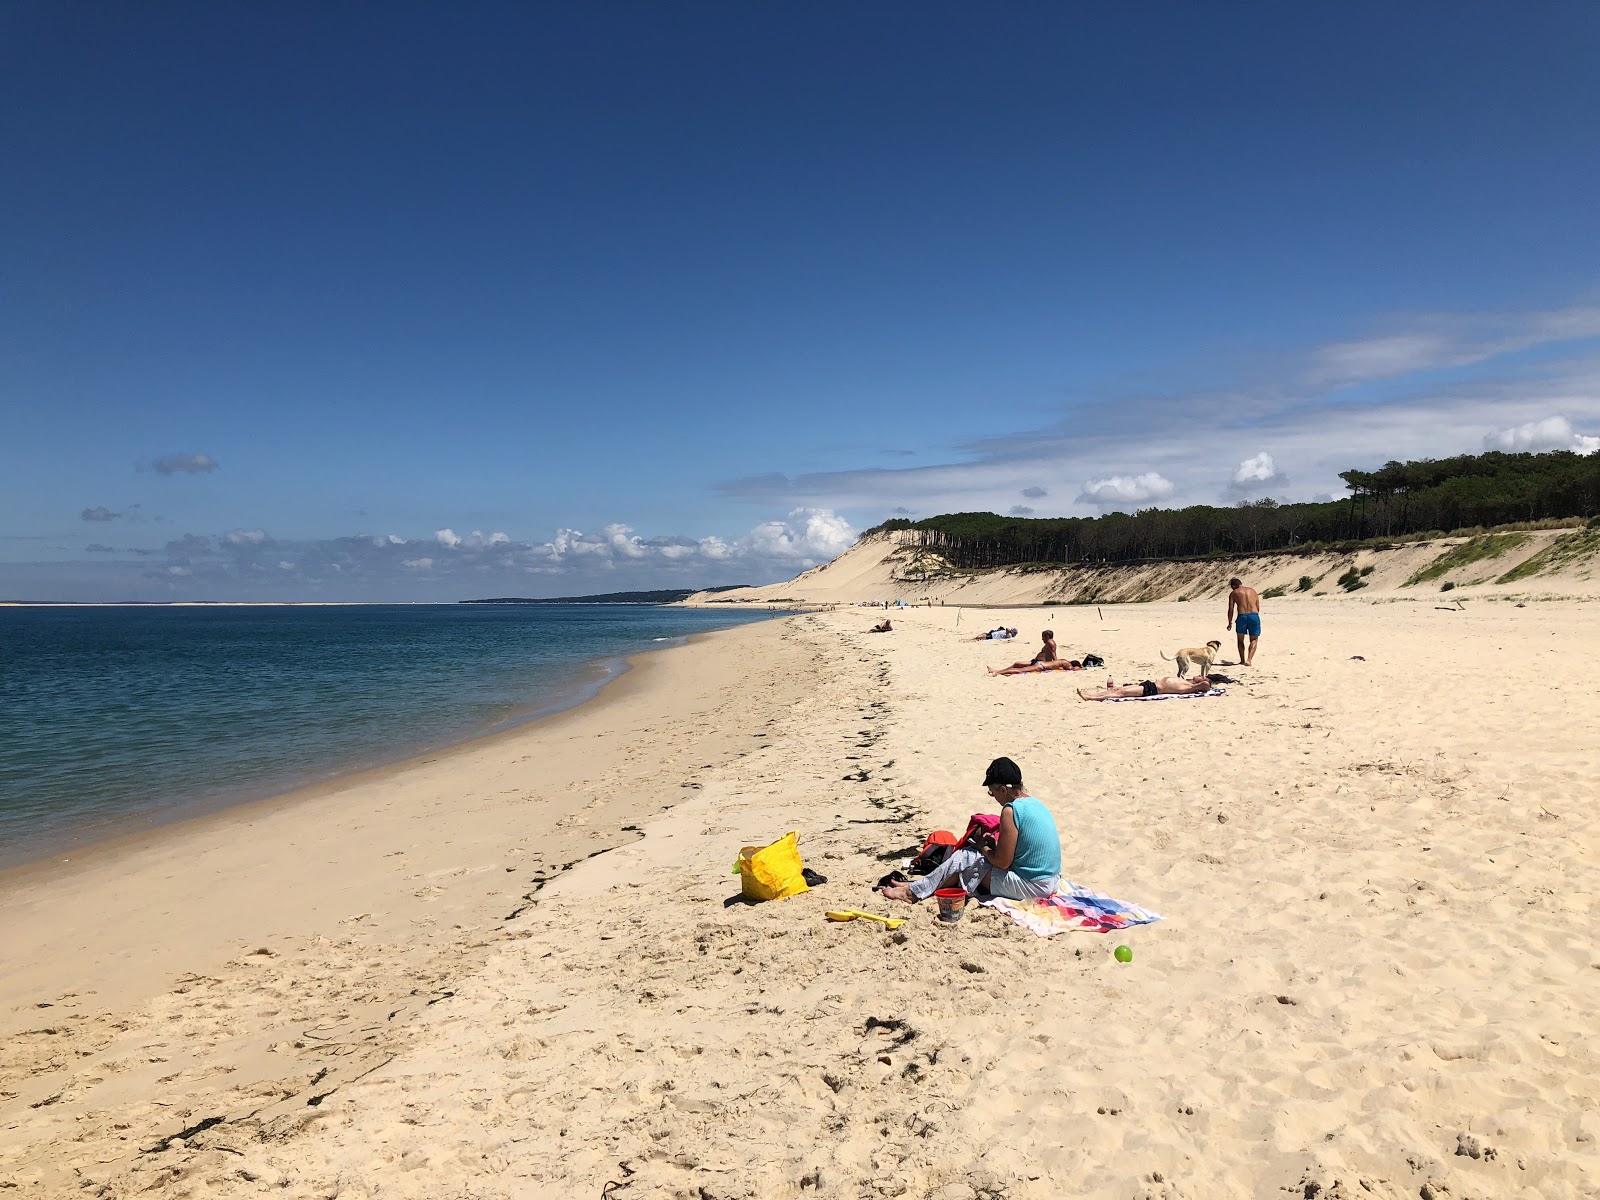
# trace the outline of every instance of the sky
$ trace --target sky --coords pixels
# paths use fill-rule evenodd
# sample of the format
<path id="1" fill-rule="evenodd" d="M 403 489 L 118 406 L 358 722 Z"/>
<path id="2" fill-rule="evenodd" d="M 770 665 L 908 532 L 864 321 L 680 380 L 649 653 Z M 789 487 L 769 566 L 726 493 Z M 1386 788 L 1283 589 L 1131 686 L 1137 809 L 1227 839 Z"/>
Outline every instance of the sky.
<path id="1" fill-rule="evenodd" d="M 980 510 L 1042 516 L 1342 495 L 1339 470 L 1491 449 L 1600 449 L 1600 7 L 1591 3 L 1057 4 L 874 3 L 63 4 L 13 0 L 0 20 L 0 598 L 48 600 L 449 600 L 779 581 L 834 556 L 885 518 Z"/>

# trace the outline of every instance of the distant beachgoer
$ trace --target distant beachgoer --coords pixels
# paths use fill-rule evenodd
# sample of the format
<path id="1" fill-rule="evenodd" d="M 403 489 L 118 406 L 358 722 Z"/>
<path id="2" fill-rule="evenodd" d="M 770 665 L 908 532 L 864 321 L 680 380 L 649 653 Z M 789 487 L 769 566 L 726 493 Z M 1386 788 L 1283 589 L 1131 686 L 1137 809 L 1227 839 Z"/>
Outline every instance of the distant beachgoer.
<path id="1" fill-rule="evenodd" d="M 1192 695 L 1203 694 L 1213 689 L 1211 676 L 1201 675 L 1190 679 L 1168 677 L 1158 681 L 1145 680 L 1139 683 L 1098 689 L 1078 689 L 1077 695 L 1084 701 L 1099 701 L 1160 695 Z"/>
<path id="2" fill-rule="evenodd" d="M 1227 628 L 1236 632 L 1239 665 L 1252 665 L 1261 631 L 1260 598 L 1256 590 L 1245 585 L 1236 577 L 1229 581 L 1231 590 L 1228 597 Z M 1246 652 L 1246 635 L 1249 639 L 1248 658 Z"/>
<path id="3" fill-rule="evenodd" d="M 893 631 L 891 620 L 886 617 L 881 623 L 871 628 L 868 632 L 877 633 Z"/>
<path id="4" fill-rule="evenodd" d="M 1054 818 L 1043 803 L 1026 792 L 1019 766 L 1009 758 L 997 758 L 990 764 L 982 784 L 1001 809 L 998 832 L 984 835 L 978 846 L 957 848 L 931 874 L 908 883 L 888 885 L 878 890 L 886 899 L 915 903 L 926 899 L 943 886 L 960 886 L 970 895 L 982 893 L 1015 900 L 1042 898 L 1054 893 L 1059 883 L 1061 867 L 1060 837 Z"/>
<path id="5" fill-rule="evenodd" d="M 1002 627 L 997 628 L 975 636 L 972 640 L 1006 640 L 1016 636 L 1016 630 Z"/>

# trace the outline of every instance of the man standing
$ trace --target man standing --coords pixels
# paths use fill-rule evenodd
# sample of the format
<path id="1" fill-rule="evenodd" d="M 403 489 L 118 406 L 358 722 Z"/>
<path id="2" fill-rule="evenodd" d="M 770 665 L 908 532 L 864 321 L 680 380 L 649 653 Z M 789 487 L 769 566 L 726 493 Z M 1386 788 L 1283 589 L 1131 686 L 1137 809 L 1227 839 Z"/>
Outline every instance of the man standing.
<path id="1" fill-rule="evenodd" d="M 1229 580 L 1231 590 L 1228 597 L 1227 628 L 1236 632 L 1239 665 L 1252 665 L 1261 631 L 1260 599 L 1256 589 L 1245 586 L 1238 577 Z M 1246 653 L 1246 635 L 1249 639 L 1248 657 Z"/>

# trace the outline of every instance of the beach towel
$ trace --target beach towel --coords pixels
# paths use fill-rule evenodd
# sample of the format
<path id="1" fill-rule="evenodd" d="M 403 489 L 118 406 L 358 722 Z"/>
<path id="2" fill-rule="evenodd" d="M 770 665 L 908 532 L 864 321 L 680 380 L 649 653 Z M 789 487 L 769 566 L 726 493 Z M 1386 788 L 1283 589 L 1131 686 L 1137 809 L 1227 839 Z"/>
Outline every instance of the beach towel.
<path id="1" fill-rule="evenodd" d="M 1159 694 L 1151 696 L 1123 697 L 1109 699 L 1103 702 L 1115 703 L 1126 702 L 1136 702 L 1160 700 L 1176 700 L 1202 698 L 1226 695 L 1226 689 L 1215 688 L 1205 693 L 1193 693 L 1182 695 Z"/>
<path id="2" fill-rule="evenodd" d="M 1018 924 L 1043 938 L 1074 931 L 1103 933 L 1162 920 L 1161 916 L 1140 906 L 1114 899 L 1063 879 L 1054 894 L 1042 899 L 1018 901 L 998 897 L 982 900 L 983 905 L 1003 912 Z"/>

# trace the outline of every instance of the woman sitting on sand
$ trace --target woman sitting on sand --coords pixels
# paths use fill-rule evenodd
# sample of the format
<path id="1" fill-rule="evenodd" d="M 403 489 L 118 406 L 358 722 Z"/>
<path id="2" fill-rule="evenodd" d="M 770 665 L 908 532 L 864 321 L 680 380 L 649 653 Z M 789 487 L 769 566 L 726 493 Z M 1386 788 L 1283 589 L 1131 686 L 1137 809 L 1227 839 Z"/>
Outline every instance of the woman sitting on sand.
<path id="1" fill-rule="evenodd" d="M 929 898 L 938 888 L 960 886 L 970 895 L 981 892 L 1016 900 L 1045 897 L 1054 893 L 1059 881 L 1061 864 L 1060 841 L 1057 826 L 1047 807 L 1024 789 L 1020 768 L 1011 759 L 1002 757 L 991 762 L 982 784 L 1002 809 L 998 833 L 986 835 L 978 848 L 956 848 L 935 871 L 918 880 L 879 888 L 884 898 L 914 903 Z"/>
<path id="2" fill-rule="evenodd" d="M 1200 675 L 1192 679 L 1183 679 L 1168 677 L 1158 681 L 1145 680 L 1140 683 L 1090 690 L 1079 689 L 1077 693 L 1081 700 L 1100 701 L 1115 699 L 1147 697 L 1158 695 L 1194 695 L 1208 693 L 1213 688 L 1213 679 L 1207 675 Z"/>

